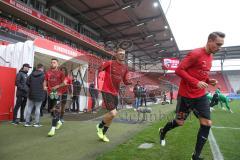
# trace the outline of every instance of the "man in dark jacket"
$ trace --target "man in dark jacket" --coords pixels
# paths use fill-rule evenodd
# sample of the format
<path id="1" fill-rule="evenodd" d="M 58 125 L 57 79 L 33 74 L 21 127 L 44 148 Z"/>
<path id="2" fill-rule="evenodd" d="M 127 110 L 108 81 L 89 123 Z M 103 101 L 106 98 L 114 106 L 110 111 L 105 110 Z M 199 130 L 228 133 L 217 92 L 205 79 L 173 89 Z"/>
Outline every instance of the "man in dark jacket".
<path id="1" fill-rule="evenodd" d="M 71 94 L 72 92 L 72 76 L 70 76 L 67 68 L 66 67 L 62 67 L 61 66 L 60 71 L 62 71 L 64 75 L 64 80 L 66 83 L 67 84 L 63 86 L 59 89 L 61 90 L 60 92 L 62 93 L 60 97 L 60 120 L 63 124 L 64 123 L 64 119 L 65 107 L 67 103 L 68 94 Z"/>
<path id="2" fill-rule="evenodd" d="M 142 85 L 141 90 L 141 107 L 143 105 L 143 101 L 146 107 L 147 100 L 146 99 L 147 95 L 147 91 L 144 85 L 143 87 Z"/>
<path id="3" fill-rule="evenodd" d="M 170 88 L 170 104 L 173 104 L 173 85 L 171 85 Z"/>
<path id="4" fill-rule="evenodd" d="M 77 76 L 73 76 L 73 84 L 72 82 L 73 87 L 73 91 L 72 94 L 73 92 L 72 98 L 73 108 L 73 112 L 79 112 L 79 97 L 81 90 L 81 86 L 80 81 L 77 80 Z M 75 108 L 75 104 L 77 105 L 77 109 Z"/>
<path id="5" fill-rule="evenodd" d="M 27 64 L 23 64 L 22 68 L 20 70 L 17 75 L 16 80 L 16 81 L 15 85 L 17 86 L 17 90 L 16 97 L 17 97 L 16 104 L 14 108 L 14 111 L 12 124 L 19 124 L 19 122 L 17 121 L 16 121 L 19 108 L 21 107 L 20 122 L 25 122 L 24 121 L 24 111 L 27 99 L 28 91 L 28 87 L 26 83 L 28 75 L 27 74 L 29 70 L 29 68 L 33 68 L 28 64 L 26 63 Z"/>
<path id="6" fill-rule="evenodd" d="M 89 86 L 89 92 L 91 96 L 92 102 L 92 112 L 97 112 L 95 110 L 96 102 L 98 98 L 98 91 L 95 87 L 95 84 L 93 83 L 92 82 Z"/>
<path id="7" fill-rule="evenodd" d="M 135 109 L 138 109 L 139 105 L 140 107 L 141 97 L 141 88 L 140 81 L 137 81 L 137 85 L 136 83 L 133 89 L 134 94 L 135 98 L 135 104 L 134 105 Z"/>
<path id="8" fill-rule="evenodd" d="M 45 107 L 47 103 L 48 97 L 47 91 L 44 91 L 44 96 L 45 94 L 44 98 L 45 97 L 43 101 L 42 100 L 42 104 L 40 108 L 40 116 L 43 117 L 43 110 L 46 109 Z M 50 111 L 49 110 L 49 112 L 50 112 Z"/>
<path id="9" fill-rule="evenodd" d="M 42 64 L 38 64 L 36 70 L 30 74 L 29 78 L 28 76 L 27 84 L 29 87 L 28 106 L 27 112 L 26 115 L 26 121 L 25 125 L 26 127 L 31 126 L 30 121 L 30 119 L 33 107 L 35 106 L 35 124 L 32 126 L 36 127 L 40 127 L 40 110 L 43 99 L 44 101 L 45 96 L 43 83 L 44 81 L 44 68 Z"/>

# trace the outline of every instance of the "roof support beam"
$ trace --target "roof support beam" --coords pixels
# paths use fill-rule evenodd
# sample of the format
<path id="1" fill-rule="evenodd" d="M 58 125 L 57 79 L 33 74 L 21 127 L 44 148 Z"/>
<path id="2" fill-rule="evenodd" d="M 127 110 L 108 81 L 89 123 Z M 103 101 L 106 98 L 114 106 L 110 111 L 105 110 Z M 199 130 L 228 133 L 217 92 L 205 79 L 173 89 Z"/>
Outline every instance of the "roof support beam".
<path id="1" fill-rule="evenodd" d="M 115 7 L 115 5 L 111 5 L 113 4 L 109 5 L 108 5 L 97 8 L 92 8 L 86 11 L 85 11 L 81 13 L 85 14 L 98 11 L 103 10 L 113 10 L 108 8 Z"/>
<path id="2" fill-rule="evenodd" d="M 128 38 L 139 37 L 140 33 L 135 33 L 131 34 L 127 34 L 129 35 L 122 34 L 122 36 L 116 37 L 119 39 L 126 38 L 124 39 Z M 149 34 L 154 34 L 158 33 L 163 32 L 166 30 L 164 29 L 159 29 L 161 30 L 157 30 L 149 32 L 147 33 Z M 121 30 L 117 30 L 120 31 L 118 33 L 121 31 L 128 29 L 132 27 L 134 26 L 131 26 L 131 27 L 127 27 Z M 116 38 L 112 38 L 104 37 L 108 40 L 116 39 Z M 166 41 L 170 39 L 164 39 L 162 40 L 157 40 L 160 41 Z M 114 33 L 110 34 L 112 35 L 108 35 L 110 36 L 114 35 Z"/>
<path id="3" fill-rule="evenodd" d="M 62 2 L 64 0 L 50 0 L 46 1 L 47 3 L 46 4 L 46 8 L 50 8 Z"/>
<path id="4" fill-rule="evenodd" d="M 118 27 L 130 25 L 133 25 L 133 23 L 129 21 L 125 21 L 125 22 L 118 23 L 116 24 L 112 24 L 104 26 L 103 27 L 107 29 Z M 142 23 L 147 23 L 147 22 L 155 20 L 161 17 L 161 15 L 156 16 L 143 18 L 138 20 L 139 24 Z"/>
<path id="5" fill-rule="evenodd" d="M 168 56 L 168 54 L 173 54 L 173 53 L 176 53 L 176 51 L 170 51 L 170 52 L 161 52 L 160 54 L 158 54 L 159 57 L 165 57 L 165 55 Z M 136 58 L 141 58 L 141 57 L 148 56 L 148 55 L 140 55 L 140 56 L 137 56 L 137 54 L 133 54 L 133 55 L 135 55 Z M 157 55 L 156 53 L 155 55 Z M 132 53 L 131 53 L 132 54 Z"/>
<path id="6" fill-rule="evenodd" d="M 161 52 L 166 52 L 166 49 L 175 47 L 173 46 L 160 47 L 150 48 L 151 47 L 155 47 L 151 45 L 151 46 L 142 47 L 142 50 L 138 49 L 130 51 L 131 52 L 135 52 L 142 51 L 145 50 L 143 51 L 148 52 L 152 51 L 150 52 L 157 50 L 162 51 L 160 50 L 165 50 Z M 149 48 L 151 49 L 146 49 Z"/>
<path id="7" fill-rule="evenodd" d="M 119 8 L 118 8 L 111 10 L 111 11 L 106 13 L 102 15 L 99 14 L 99 15 L 92 19 L 91 19 L 84 23 L 85 24 L 86 24 L 90 23 L 99 18 L 101 18 L 111 14 L 121 9 Z"/>
<path id="8" fill-rule="evenodd" d="M 114 5 L 105 5 L 107 6 L 103 6 L 98 8 L 92 8 L 86 11 L 81 12 L 83 13 L 72 14 L 72 16 L 74 16 L 78 17 L 82 15 L 83 14 L 87 14 L 92 12 L 96 12 L 102 10 L 114 10 L 109 8 L 116 6 Z"/>

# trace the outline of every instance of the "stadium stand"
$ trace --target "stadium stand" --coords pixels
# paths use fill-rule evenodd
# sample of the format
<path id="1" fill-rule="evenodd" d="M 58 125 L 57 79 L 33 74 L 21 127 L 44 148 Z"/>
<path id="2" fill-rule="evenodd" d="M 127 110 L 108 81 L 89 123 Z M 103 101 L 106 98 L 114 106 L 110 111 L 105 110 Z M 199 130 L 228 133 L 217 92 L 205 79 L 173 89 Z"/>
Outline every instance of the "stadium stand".
<path id="1" fill-rule="evenodd" d="M 97 28 L 89 22 L 83 25 L 80 19 L 76 18 L 74 11 L 71 15 L 69 10 L 61 8 L 62 6 L 61 2 L 53 7 L 49 7 L 47 1 L 29 0 L 31 1 L 23 0 L 16 0 L 12 4 L 5 0 L 1 2 L 2 6 L 9 6 L 16 9 L 9 11 L 7 9 L 1 8 L 0 17 L 0 45 L 6 45 L 11 43 L 22 42 L 29 40 L 33 40 L 40 37 L 61 44 L 67 45 L 76 50 L 89 55 L 89 63 L 88 74 L 89 81 L 93 81 L 95 72 L 101 62 L 107 59 L 111 59 L 114 52 L 110 50 L 105 49 L 105 46 L 101 42 L 105 34 L 111 38 L 111 36 L 104 32 L 102 32 L 102 27 Z M 155 90 L 155 92 L 161 94 L 161 91 L 169 91 L 169 85 L 179 86 L 180 78 L 173 73 L 156 73 L 151 71 L 147 72 L 141 72 L 141 69 L 137 70 L 129 68 L 138 76 L 132 79 L 135 84 L 140 78 L 141 84 L 146 86 L 148 90 Z M 151 34 L 139 35 L 135 33 L 137 29 L 132 26 L 132 22 L 129 22 L 129 30 L 133 28 L 133 33 L 129 32 L 129 38 L 133 41 L 137 40 L 138 45 L 134 47 L 131 55 L 134 60 L 137 56 L 132 54 L 134 54 L 140 50 L 150 50 L 154 49 L 154 54 L 160 54 L 155 51 L 161 45 L 156 44 L 157 40 L 148 42 L 149 37 L 163 37 L 157 32 L 162 32 L 165 30 L 160 30 L 155 32 L 154 28 L 160 28 L 154 24 L 152 26 L 152 33 L 156 35 Z M 233 82 L 231 75 L 214 72 L 210 74 L 212 78 L 216 78 L 219 82 L 218 88 L 219 86 L 223 92 L 230 92 L 234 82 Z M 177 53 L 178 49 L 174 41 L 169 40 L 171 36 L 168 40 L 158 39 L 160 41 L 164 41 L 168 44 L 162 48 L 172 48 L 168 53 L 169 57 L 173 54 Z M 143 57 L 143 59 L 147 59 L 145 65 L 150 62 L 159 58 L 154 58 L 146 51 L 138 57 Z M 115 28 L 119 30 L 118 25 L 111 25 L 111 22 L 107 25 L 103 22 L 102 26 L 108 26 L 110 32 Z M 147 18 L 142 22 L 149 23 L 152 19 L 151 23 L 155 23 L 155 19 L 156 19 L 162 16 L 153 16 L 153 18 Z M 127 34 L 124 29 L 120 30 L 122 35 Z M 210 87 L 209 90 L 214 91 L 215 87 Z M 129 63 L 129 67 L 133 63 L 135 67 L 136 62 Z M 132 92 L 128 92 L 129 96 L 133 96 Z M 97 23 L 97 19 L 92 18 L 93 21 Z M 113 39 L 120 37 L 117 34 Z M 166 25 L 168 23 L 162 23 L 161 26 Z M 25 16 L 32 17 L 27 19 Z M 119 38 L 123 39 L 126 35 Z M 173 46 L 169 44 L 173 42 Z M 154 15 L 156 13 L 150 13 Z"/>
<path id="2" fill-rule="evenodd" d="M 218 82 L 217 87 L 216 85 L 215 87 L 211 86 L 209 86 L 209 91 L 215 91 L 216 89 L 216 87 L 221 89 L 221 92 L 226 93 L 230 92 L 229 91 L 227 87 L 226 83 L 223 77 L 223 74 L 220 72 L 211 72 L 209 76 L 211 76 L 209 77 L 217 80 L 218 80 Z"/>
<path id="3" fill-rule="evenodd" d="M 228 71 L 230 72 L 226 72 L 226 75 L 228 79 L 232 89 L 232 91 L 236 93 L 240 88 L 240 82 L 239 84 L 240 74 L 239 75 L 240 71 Z"/>
<path id="4" fill-rule="evenodd" d="M 3 40 L 0 40 L 0 45 L 7 45 L 11 43 L 11 42 Z"/>

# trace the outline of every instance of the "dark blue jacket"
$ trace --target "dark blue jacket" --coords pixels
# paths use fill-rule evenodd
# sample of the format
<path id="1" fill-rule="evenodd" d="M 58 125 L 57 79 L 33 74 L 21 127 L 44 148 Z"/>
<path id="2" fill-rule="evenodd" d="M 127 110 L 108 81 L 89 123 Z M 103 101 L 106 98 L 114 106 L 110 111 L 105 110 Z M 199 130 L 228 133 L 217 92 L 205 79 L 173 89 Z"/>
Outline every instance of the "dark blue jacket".
<path id="1" fill-rule="evenodd" d="M 79 81 L 78 80 L 76 81 L 73 80 L 73 84 L 72 82 L 73 86 L 73 96 L 79 96 L 81 91 L 81 85 Z"/>
<path id="2" fill-rule="evenodd" d="M 98 98 L 98 91 L 99 90 L 95 89 L 95 86 L 92 82 L 89 86 L 89 92 L 92 98 Z"/>
<path id="3" fill-rule="evenodd" d="M 29 96 L 28 94 L 29 99 L 30 99 L 37 102 L 43 101 L 45 97 L 45 94 L 43 86 L 44 80 L 44 72 L 37 70 L 35 71 L 33 71 L 28 78 L 27 83 L 27 84 L 29 87 Z"/>

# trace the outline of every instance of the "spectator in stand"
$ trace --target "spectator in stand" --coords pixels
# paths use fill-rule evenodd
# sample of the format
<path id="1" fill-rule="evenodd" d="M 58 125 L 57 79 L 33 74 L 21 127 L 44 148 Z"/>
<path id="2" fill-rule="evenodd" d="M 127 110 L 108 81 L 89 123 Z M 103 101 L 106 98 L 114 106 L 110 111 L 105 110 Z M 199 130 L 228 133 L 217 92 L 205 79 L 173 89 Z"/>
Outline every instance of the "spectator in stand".
<path id="1" fill-rule="evenodd" d="M 138 109 L 139 106 L 141 101 L 141 88 L 140 81 L 137 81 L 137 85 L 136 83 L 133 90 L 135 98 L 135 105 L 134 103 L 135 110 Z"/>
<path id="2" fill-rule="evenodd" d="M 149 98 L 152 102 L 156 103 L 157 99 L 156 98 L 155 92 L 153 91 L 149 93 Z"/>
<path id="3" fill-rule="evenodd" d="M 144 85 L 141 87 L 141 105 L 142 107 L 144 101 L 145 107 L 148 105 L 146 105 L 147 101 L 146 99 L 147 95 L 147 91 Z"/>
<path id="4" fill-rule="evenodd" d="M 16 83 L 15 83 L 17 87 L 17 91 L 16 95 L 17 97 L 16 104 L 14 108 L 13 119 L 12 124 L 14 124 L 16 125 L 20 123 L 17 120 L 17 116 L 19 108 L 21 107 L 20 116 L 20 122 L 25 122 L 24 117 L 24 112 L 27 100 L 28 91 L 28 87 L 26 83 L 28 76 L 27 74 L 30 68 L 32 68 L 29 64 L 25 63 L 22 67 L 18 73 L 16 77 Z"/>
<path id="5" fill-rule="evenodd" d="M 73 86 L 72 98 L 73 110 L 71 111 L 75 112 L 79 112 L 79 98 L 81 90 L 81 85 L 80 81 L 77 80 L 77 76 L 75 74 L 73 77 L 73 84 L 72 82 Z M 77 109 L 75 108 L 75 104 L 77 105 Z"/>
<path id="6" fill-rule="evenodd" d="M 163 102 L 166 102 L 167 100 L 167 96 L 165 90 L 163 93 Z"/>
<path id="7" fill-rule="evenodd" d="M 96 113 L 96 111 L 95 107 L 97 103 L 98 95 L 98 91 L 95 87 L 95 84 L 93 83 L 91 83 L 89 87 L 89 92 L 91 96 L 92 104 L 92 113 Z"/>
<path id="8" fill-rule="evenodd" d="M 174 103 L 172 102 L 173 100 L 173 85 L 171 85 L 170 90 L 170 104 Z"/>
<path id="9" fill-rule="evenodd" d="M 25 127 L 31 126 L 30 119 L 32 111 L 35 105 L 35 124 L 32 126 L 36 127 L 40 127 L 40 110 L 42 102 L 45 98 L 44 87 L 43 85 L 44 81 L 44 68 L 42 64 L 38 64 L 37 67 L 37 69 L 31 73 L 27 80 L 27 84 L 29 88 L 28 103 L 28 107 L 26 115 L 26 120 Z"/>
<path id="10" fill-rule="evenodd" d="M 119 100 L 121 107 L 122 110 L 123 108 L 125 103 L 123 102 L 126 102 L 125 91 L 126 93 L 126 87 L 123 85 L 120 86 L 119 95 Z"/>
<path id="11" fill-rule="evenodd" d="M 40 116 L 43 117 L 43 110 L 44 110 L 47 103 L 47 97 L 48 99 L 47 91 L 44 91 L 44 99 L 41 106 L 40 111 Z"/>
<path id="12" fill-rule="evenodd" d="M 64 119 L 63 118 L 65 111 L 65 107 L 67 102 L 67 98 L 69 93 L 72 93 L 72 80 L 71 76 L 68 75 L 68 71 L 66 67 L 62 67 L 60 70 L 63 72 L 65 79 L 64 77 L 64 82 L 67 84 L 59 89 L 61 89 L 62 96 L 61 94 L 60 99 L 61 104 L 60 102 L 61 109 L 60 118 L 60 119 L 62 123 L 64 123 Z"/>

